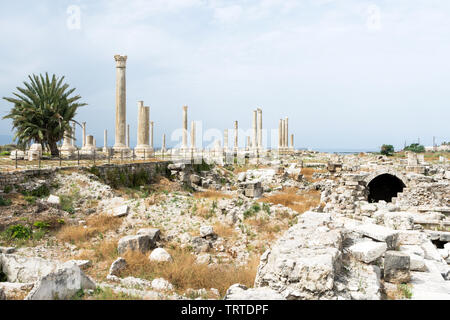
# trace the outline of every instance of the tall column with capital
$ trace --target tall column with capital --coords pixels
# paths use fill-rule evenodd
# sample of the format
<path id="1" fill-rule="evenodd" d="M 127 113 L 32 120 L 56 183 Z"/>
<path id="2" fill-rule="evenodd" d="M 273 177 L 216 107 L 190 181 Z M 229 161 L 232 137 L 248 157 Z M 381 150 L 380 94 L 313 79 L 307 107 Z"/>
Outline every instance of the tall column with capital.
<path id="1" fill-rule="evenodd" d="M 116 113 L 115 136 L 115 144 L 113 148 L 114 152 L 120 153 L 121 151 L 128 152 L 130 151 L 129 146 L 127 146 L 126 135 L 127 128 L 126 119 L 126 66 L 127 56 L 115 55 L 114 58 L 116 62 Z"/>

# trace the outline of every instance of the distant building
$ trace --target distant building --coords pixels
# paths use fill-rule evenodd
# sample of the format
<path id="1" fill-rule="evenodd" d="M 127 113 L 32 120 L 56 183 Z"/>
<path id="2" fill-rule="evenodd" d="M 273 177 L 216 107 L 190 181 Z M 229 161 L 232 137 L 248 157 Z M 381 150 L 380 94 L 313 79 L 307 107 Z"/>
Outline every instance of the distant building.
<path id="1" fill-rule="evenodd" d="M 450 144 L 442 144 L 439 146 L 429 146 L 425 147 L 425 150 L 429 152 L 437 152 L 446 151 L 450 151 Z"/>

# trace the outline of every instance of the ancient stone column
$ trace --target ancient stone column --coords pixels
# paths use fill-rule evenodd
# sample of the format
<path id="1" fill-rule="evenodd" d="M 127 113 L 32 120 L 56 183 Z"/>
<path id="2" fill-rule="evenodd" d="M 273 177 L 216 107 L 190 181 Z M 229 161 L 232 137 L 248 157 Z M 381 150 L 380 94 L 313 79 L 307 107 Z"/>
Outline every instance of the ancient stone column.
<path id="1" fill-rule="evenodd" d="M 162 139 L 162 152 L 165 152 L 166 150 L 166 136 L 167 135 L 163 134 Z"/>
<path id="2" fill-rule="evenodd" d="M 224 132 L 224 151 L 227 152 L 228 150 L 228 129 L 225 129 Z"/>
<path id="3" fill-rule="evenodd" d="M 129 148 L 130 146 L 130 126 L 128 123 L 127 128 L 127 135 L 126 133 L 127 140 L 126 138 L 127 142 L 126 146 Z"/>
<path id="4" fill-rule="evenodd" d="M 262 109 L 258 108 L 257 110 L 258 118 L 257 128 L 258 134 L 258 139 L 257 143 L 258 147 L 258 150 L 261 150 L 262 148 Z"/>
<path id="5" fill-rule="evenodd" d="M 60 149 L 62 155 L 65 156 L 69 157 L 74 153 L 75 149 L 75 148 L 72 144 L 72 139 L 70 135 L 70 133 L 64 134 L 64 139 L 63 144 Z"/>
<path id="6" fill-rule="evenodd" d="M 194 151 L 195 153 L 195 122 L 193 121 L 191 121 L 191 151 Z"/>
<path id="7" fill-rule="evenodd" d="M 108 152 L 107 134 L 107 130 L 105 128 L 104 133 L 104 143 L 103 152 L 106 153 Z"/>
<path id="8" fill-rule="evenodd" d="M 282 147 L 283 141 L 283 133 L 282 131 L 283 121 L 281 118 L 279 121 L 278 136 L 279 134 L 278 145 L 278 149 L 281 150 L 283 146 Z"/>
<path id="9" fill-rule="evenodd" d="M 150 155 L 152 151 L 151 147 L 149 145 L 149 107 L 145 106 L 143 101 L 138 101 L 138 117 L 137 140 L 137 145 L 135 151 L 136 156 L 141 157 L 146 157 Z"/>
<path id="10" fill-rule="evenodd" d="M 252 129 L 253 133 L 252 142 L 252 148 L 255 149 L 256 149 L 257 145 L 257 110 L 254 110 L 253 113 Z"/>
<path id="11" fill-rule="evenodd" d="M 288 117 L 286 117 L 285 122 L 285 147 L 288 148 L 289 133 L 288 124 Z"/>
<path id="12" fill-rule="evenodd" d="M 150 150 L 153 154 L 154 148 L 154 123 L 152 120 L 150 123 Z"/>
<path id="13" fill-rule="evenodd" d="M 234 124 L 234 129 L 235 133 L 234 140 L 234 151 L 237 152 L 238 150 L 238 121 L 235 121 Z"/>
<path id="14" fill-rule="evenodd" d="M 86 122 L 82 122 L 82 133 L 83 137 L 82 146 L 83 148 L 86 144 Z"/>
<path id="15" fill-rule="evenodd" d="M 88 135 L 87 137 L 86 135 L 86 143 L 84 147 L 82 149 L 82 153 L 84 154 L 91 155 L 93 154 L 95 149 L 94 142 L 94 138 L 92 135 Z"/>
<path id="16" fill-rule="evenodd" d="M 188 106 L 183 106 L 183 120 L 182 124 L 183 128 L 182 137 L 182 150 L 187 150 L 188 146 L 188 141 L 187 143 L 188 137 L 188 118 L 187 114 Z"/>
<path id="17" fill-rule="evenodd" d="M 137 145 L 136 149 L 146 144 L 146 138 L 147 134 L 146 129 L 146 120 L 144 102 L 142 101 L 138 101 L 138 113 L 137 134 Z"/>
<path id="18" fill-rule="evenodd" d="M 114 152 L 120 153 L 121 151 L 128 152 L 130 151 L 129 147 L 126 143 L 126 128 L 127 130 L 126 121 L 126 66 L 127 56 L 116 55 L 114 56 L 116 63 L 116 114 L 115 137 L 115 144 L 113 148 Z"/>
<path id="19" fill-rule="evenodd" d="M 250 150 L 251 142 L 250 136 L 247 136 L 247 144 L 246 149 L 247 151 Z"/>
<path id="20" fill-rule="evenodd" d="M 290 149 L 293 150 L 294 150 L 294 134 L 291 134 L 290 138 L 291 136 L 291 141 L 290 144 L 291 142 Z"/>
<path id="21" fill-rule="evenodd" d="M 145 140 L 144 138 L 145 145 L 150 145 L 151 152 L 152 150 L 153 152 L 153 127 L 149 127 L 154 124 L 150 123 L 150 108 L 149 106 L 145 106 L 144 108 L 145 112 Z M 150 144 L 150 140 L 152 141 L 151 146 Z M 151 133 L 150 131 L 151 128 Z"/>
<path id="22" fill-rule="evenodd" d="M 281 142 L 282 148 L 283 151 L 285 147 L 285 131 L 286 127 L 285 125 L 285 121 L 283 118 L 281 121 L 281 138 L 282 144 Z"/>

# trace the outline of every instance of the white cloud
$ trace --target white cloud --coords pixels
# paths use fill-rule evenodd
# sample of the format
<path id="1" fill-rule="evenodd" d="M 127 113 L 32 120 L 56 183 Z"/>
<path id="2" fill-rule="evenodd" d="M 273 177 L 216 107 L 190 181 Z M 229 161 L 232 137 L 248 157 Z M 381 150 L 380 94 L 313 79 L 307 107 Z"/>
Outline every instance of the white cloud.
<path id="1" fill-rule="evenodd" d="M 219 7 L 214 9 L 214 20 L 220 23 L 229 23 L 236 22 L 241 16 L 243 12 L 243 10 L 241 6 L 237 5 L 231 5 L 233 6 L 223 7 Z"/>

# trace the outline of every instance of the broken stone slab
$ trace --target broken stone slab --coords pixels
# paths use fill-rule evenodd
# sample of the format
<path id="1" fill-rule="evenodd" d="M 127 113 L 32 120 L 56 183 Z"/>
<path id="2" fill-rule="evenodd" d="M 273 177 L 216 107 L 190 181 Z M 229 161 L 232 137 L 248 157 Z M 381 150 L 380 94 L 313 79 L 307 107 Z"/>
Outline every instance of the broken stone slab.
<path id="1" fill-rule="evenodd" d="M 384 262 L 384 280 L 391 283 L 405 283 L 409 282 L 410 278 L 410 256 L 407 254 L 402 252 L 390 250 L 385 253 Z"/>
<path id="2" fill-rule="evenodd" d="M 109 275 L 117 276 L 121 273 L 119 272 L 123 270 L 126 268 L 127 264 L 125 259 L 121 257 L 120 257 L 114 261 L 111 265 L 109 271 Z"/>
<path id="3" fill-rule="evenodd" d="M 55 270 L 60 266 L 59 262 L 47 260 L 37 257 L 25 257 L 14 254 L 0 254 L 0 264 L 2 267 L 2 271 L 6 274 L 8 282 L 12 282 L 31 283 L 39 280 L 39 278 Z"/>
<path id="4" fill-rule="evenodd" d="M 122 205 L 124 206 L 117 207 L 113 209 L 113 216 L 116 217 L 122 217 L 128 215 L 129 211 L 129 206 L 127 205 Z"/>
<path id="5" fill-rule="evenodd" d="M 4 293 L 7 300 L 23 300 L 26 296 L 32 289 L 34 287 L 35 283 L 20 283 L 4 282 L 0 282 L 0 292 L 2 289 Z"/>
<path id="6" fill-rule="evenodd" d="M 60 206 L 60 197 L 55 195 L 51 195 L 46 199 L 48 200 L 46 200 L 48 204 L 55 206 Z"/>
<path id="7" fill-rule="evenodd" d="M 92 262 L 89 260 L 70 260 L 67 262 L 71 262 L 74 263 L 80 267 L 80 269 L 84 270 L 92 266 Z"/>
<path id="8" fill-rule="evenodd" d="M 450 281 L 446 281 L 442 276 L 439 270 L 436 266 L 435 262 L 429 260 L 425 260 L 427 272 L 411 272 L 411 279 L 410 283 L 412 286 L 412 295 L 411 299 L 416 300 L 450 300 Z"/>
<path id="9" fill-rule="evenodd" d="M 196 253 L 207 252 L 212 248 L 212 246 L 211 242 L 201 237 L 196 237 L 191 240 L 191 244 L 193 249 Z"/>
<path id="10" fill-rule="evenodd" d="M 373 224 L 363 224 L 352 227 L 352 231 L 356 232 L 365 236 L 381 242 L 386 242 L 388 251 L 396 248 L 398 244 L 398 232 L 393 230 L 386 227 L 381 226 Z"/>
<path id="11" fill-rule="evenodd" d="M 161 248 L 155 248 L 157 249 L 153 250 L 149 257 L 150 262 L 151 261 L 162 262 L 168 262 L 173 261 L 173 260 L 171 256 L 165 249 Z"/>
<path id="12" fill-rule="evenodd" d="M 349 248 L 349 252 L 358 260 L 368 264 L 374 261 L 380 257 L 386 252 L 387 248 L 386 243 L 382 242 L 366 241 L 357 243 Z"/>
<path id="13" fill-rule="evenodd" d="M 14 247 L 0 247 L 0 254 L 2 253 L 7 254 L 11 254 L 15 252 L 16 248 Z"/>
<path id="14" fill-rule="evenodd" d="M 160 239 L 161 233 L 160 229 L 154 228 L 144 228 L 139 230 L 138 229 L 137 235 L 141 235 L 148 236 L 150 239 L 151 245 L 153 249 L 156 245 L 156 242 Z"/>
<path id="15" fill-rule="evenodd" d="M 143 253 L 145 253 L 150 250 L 151 250 L 151 244 L 150 237 L 146 235 L 129 235 L 131 236 L 126 236 L 120 239 L 118 243 L 118 252 L 121 256 L 123 254 L 128 250 L 138 250 Z"/>
<path id="16" fill-rule="evenodd" d="M 439 252 L 433 243 L 429 240 L 428 240 L 421 244 L 421 248 L 423 249 L 425 254 L 424 257 L 425 259 L 432 260 L 439 262 L 443 262 L 443 260 Z"/>
<path id="17" fill-rule="evenodd" d="M 209 236 L 213 236 L 214 235 L 214 231 L 212 226 L 201 226 L 199 232 L 200 230 L 200 236 L 204 238 L 205 238 Z"/>
<path id="18" fill-rule="evenodd" d="M 398 244 L 401 245 L 420 245 L 424 242 L 428 240 L 427 239 L 426 235 L 422 232 L 411 230 L 398 230 Z"/>
<path id="19" fill-rule="evenodd" d="M 250 289 L 243 285 L 239 284 L 234 284 L 229 287 L 223 300 L 285 300 L 282 295 L 277 292 L 269 287 L 251 288 Z"/>
<path id="20" fill-rule="evenodd" d="M 163 278 L 155 278 L 151 283 L 152 288 L 156 290 L 163 291 L 173 290 L 174 288 L 172 284 L 170 282 Z"/>
<path id="21" fill-rule="evenodd" d="M 4 292 L 3 288 L 0 288 L 0 300 L 6 300 L 6 296 Z"/>
<path id="22" fill-rule="evenodd" d="M 71 298 L 81 289 L 95 289 L 96 287 L 94 281 L 84 274 L 78 266 L 74 263 L 69 262 L 62 265 L 57 270 L 53 271 L 39 279 L 38 283 L 33 288 L 24 300 L 62 300 Z"/>

